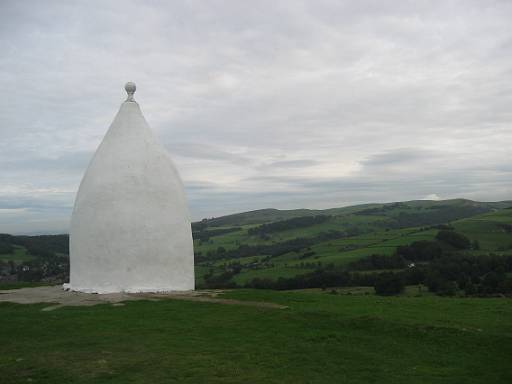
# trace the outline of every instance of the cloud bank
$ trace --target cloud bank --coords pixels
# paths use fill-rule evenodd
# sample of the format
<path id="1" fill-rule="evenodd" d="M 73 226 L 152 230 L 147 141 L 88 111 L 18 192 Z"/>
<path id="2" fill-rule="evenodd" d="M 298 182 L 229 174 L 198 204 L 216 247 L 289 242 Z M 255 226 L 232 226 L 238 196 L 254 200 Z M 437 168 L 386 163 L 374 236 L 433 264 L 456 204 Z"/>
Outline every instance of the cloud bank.
<path id="1" fill-rule="evenodd" d="M 512 3 L 507 1 L 418 1 L 404 2 L 358 1 L 185 1 L 181 2 L 95 1 L 4 1 L 0 2 L 0 86 L 4 97 L 0 107 L 0 232 L 67 232 L 73 200 L 83 172 L 124 98 L 123 84 L 128 80 L 138 83 L 136 97 L 149 123 L 173 156 L 187 189 L 193 219 L 259 208 L 326 208 L 351 204 L 427 198 L 437 199 L 461 197 L 479 200 L 512 199 L 512 26 Z"/>

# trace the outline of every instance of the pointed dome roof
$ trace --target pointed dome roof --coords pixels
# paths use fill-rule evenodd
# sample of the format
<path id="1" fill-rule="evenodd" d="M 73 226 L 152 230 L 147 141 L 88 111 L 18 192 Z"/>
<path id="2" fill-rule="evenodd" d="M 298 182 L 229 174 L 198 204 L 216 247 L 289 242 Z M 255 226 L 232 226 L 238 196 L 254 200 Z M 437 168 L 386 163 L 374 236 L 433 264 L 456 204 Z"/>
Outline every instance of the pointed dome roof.
<path id="1" fill-rule="evenodd" d="M 109 129 L 91 161 L 79 187 L 72 216 L 70 236 L 70 287 L 74 290 L 100 293 L 126 291 L 130 292 L 151 291 L 187 290 L 194 289 L 193 248 L 190 221 L 184 188 L 177 170 L 164 148 L 158 143 L 134 98 L 136 86 L 130 82 L 125 85 L 128 96 L 121 106 Z"/>

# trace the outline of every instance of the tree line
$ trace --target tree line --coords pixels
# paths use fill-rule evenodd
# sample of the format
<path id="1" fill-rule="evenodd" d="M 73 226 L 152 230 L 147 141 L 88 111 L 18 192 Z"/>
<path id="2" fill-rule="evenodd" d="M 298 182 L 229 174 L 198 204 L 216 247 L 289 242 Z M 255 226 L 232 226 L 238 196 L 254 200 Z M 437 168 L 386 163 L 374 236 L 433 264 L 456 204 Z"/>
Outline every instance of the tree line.
<path id="1" fill-rule="evenodd" d="M 470 249 L 476 246 L 466 236 L 449 229 L 441 229 L 434 240 L 424 240 L 398 247 L 393 255 L 371 255 L 355 261 L 345 266 L 319 265 L 314 271 L 288 278 L 281 277 L 276 280 L 267 278 L 255 278 L 242 286 L 248 288 L 270 289 L 281 290 L 313 288 L 366 286 L 373 286 L 377 294 L 388 295 L 401 293 L 406 285 L 426 285 L 430 291 L 440 295 L 454 295 L 461 292 L 468 296 L 479 295 L 512 294 L 512 255 L 472 255 L 461 251 Z M 212 288 L 234 288 L 239 286 L 232 281 L 233 276 L 241 272 L 241 266 L 227 268 L 223 274 L 214 276 L 211 272 L 206 279 L 206 286 Z"/>
<path id="2" fill-rule="evenodd" d="M 241 231 L 243 229 L 240 227 L 234 227 L 224 228 L 212 229 L 206 230 L 206 227 L 192 232 L 193 239 L 196 240 L 207 241 L 212 237 L 223 235 L 228 233 Z"/>
<path id="3" fill-rule="evenodd" d="M 337 287 L 373 286 L 378 294 L 397 294 L 403 291 L 405 285 L 426 285 L 430 291 L 440 295 L 454 295 L 460 291 L 468 295 L 512 294 L 512 277 L 508 276 L 512 271 L 512 256 L 474 256 L 459 254 L 447 254 L 428 264 L 412 266 L 397 272 L 388 271 L 365 273 L 350 270 L 329 265 L 309 273 L 289 278 L 279 278 L 275 280 L 264 278 L 254 278 L 243 287 L 252 288 L 284 290 L 295 289 Z M 230 282 L 225 282 L 228 287 L 236 287 Z"/>
<path id="4" fill-rule="evenodd" d="M 314 216 L 306 216 L 293 218 L 264 224 L 248 229 L 248 235 L 263 235 L 287 230 L 300 228 L 307 227 L 323 223 L 329 220 L 333 216 L 325 215 L 318 215 Z"/>
<path id="5" fill-rule="evenodd" d="M 277 243 L 271 244 L 265 244 L 251 245 L 243 244 L 236 248 L 227 250 L 223 247 L 219 247 L 215 250 L 207 251 L 205 255 L 200 252 L 196 252 L 195 257 L 196 264 L 207 261 L 213 261 L 226 258 L 231 259 L 236 259 L 250 256 L 267 255 L 271 257 L 275 257 L 290 252 L 297 252 L 304 248 L 307 248 L 319 242 L 357 235 L 363 232 L 356 228 L 351 228 L 345 231 L 332 230 L 320 233 L 313 237 L 300 237 Z"/>
<path id="6" fill-rule="evenodd" d="M 8 280 L 13 278 L 19 281 L 42 281 L 46 280 L 57 281 L 66 281 L 69 275 L 69 235 L 18 236 L 6 234 L 0 234 L 0 254 L 11 254 L 15 251 L 15 246 L 24 246 L 29 254 L 34 257 L 32 260 L 21 263 L 16 263 L 12 261 L 4 261 L 0 260 L 0 277 Z"/>

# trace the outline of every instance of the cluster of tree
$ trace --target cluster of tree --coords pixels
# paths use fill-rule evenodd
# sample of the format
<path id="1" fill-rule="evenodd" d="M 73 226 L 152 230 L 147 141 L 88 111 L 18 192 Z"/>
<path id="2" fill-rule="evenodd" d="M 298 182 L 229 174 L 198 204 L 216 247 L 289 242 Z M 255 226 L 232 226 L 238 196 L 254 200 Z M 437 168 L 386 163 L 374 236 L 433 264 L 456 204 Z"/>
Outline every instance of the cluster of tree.
<path id="1" fill-rule="evenodd" d="M 38 258 L 32 261 L 26 262 L 18 266 L 17 267 L 17 275 L 18 281 L 42 281 L 46 280 L 57 281 L 64 281 L 68 280 L 69 274 L 69 256 L 50 255 L 46 255 Z"/>
<path id="2" fill-rule="evenodd" d="M 432 225 L 449 222 L 455 220 L 473 216 L 490 211 L 487 207 L 471 206 L 453 206 L 435 207 L 435 206 L 425 210 L 414 212 L 401 212 L 395 216 L 390 224 L 390 228 L 404 228 L 408 227 Z"/>
<path id="3" fill-rule="evenodd" d="M 424 268 L 424 278 L 423 283 L 428 286 L 431 291 L 441 294 L 450 294 L 459 289 L 464 290 L 467 295 L 478 294 L 512 293 L 512 278 L 507 275 L 512 272 L 512 256 L 488 255 L 475 256 L 455 253 L 445 255 L 431 262 L 428 266 Z"/>
<path id="4" fill-rule="evenodd" d="M 408 205 L 404 203 L 398 202 L 397 203 L 387 204 L 380 207 L 370 208 L 365 209 L 354 213 L 356 215 L 376 215 L 378 216 L 387 214 L 390 211 L 397 209 L 411 209 L 413 208 Z"/>
<path id="5" fill-rule="evenodd" d="M 0 255 L 9 254 L 13 253 L 14 249 L 11 243 L 4 241 L 3 242 L 0 238 Z"/>
<path id="6" fill-rule="evenodd" d="M 60 255 L 47 253 L 43 255 L 39 255 L 32 260 L 17 264 L 12 261 L 6 262 L 0 262 L 0 275 L 8 278 L 13 277 L 18 281 L 57 281 L 62 282 L 68 280 L 69 272 L 69 257 L 66 255 Z"/>
<path id="7" fill-rule="evenodd" d="M 30 255 L 35 257 L 33 260 L 20 263 L 16 263 L 12 261 L 6 262 L 0 262 L 0 275 L 7 279 L 15 279 L 19 281 L 35 281 L 46 280 L 61 281 L 66 280 L 69 274 L 69 235 L 63 235 L 18 236 L 4 234 L 0 234 L 0 251 L 5 251 L 0 253 L 11 254 L 14 250 L 14 246 L 21 246 L 25 247 Z"/>
<path id="8" fill-rule="evenodd" d="M 435 225 L 425 228 L 425 230 L 431 229 L 446 230 L 454 230 L 454 228 L 452 225 L 448 224 L 437 224 L 439 225 Z"/>
<path id="9" fill-rule="evenodd" d="M 457 249 L 469 249 L 471 246 L 471 241 L 464 235 L 459 233 L 452 230 L 442 230 L 437 233 L 436 239 L 452 246 Z"/>
<path id="10" fill-rule="evenodd" d="M 198 222 L 192 222 L 191 225 L 192 231 L 195 232 L 201 231 L 205 230 L 208 226 L 208 219 L 205 218 Z"/>
<path id="11" fill-rule="evenodd" d="M 281 277 L 276 280 L 268 278 L 254 278 L 243 286 L 249 288 L 284 290 L 314 288 L 341 287 L 364 286 L 373 286 L 376 280 L 382 273 L 375 272 L 373 273 L 366 273 L 352 272 L 346 269 L 335 267 L 331 264 L 319 268 L 314 271 L 304 274 L 288 278 Z"/>
<path id="12" fill-rule="evenodd" d="M 50 235 L 28 236 L 20 236 L 5 234 L 0 234 L 0 242 L 8 244 L 24 246 L 31 255 L 38 256 L 50 255 L 54 253 L 69 254 L 69 235 L 65 234 L 59 235 Z"/>
<path id="13" fill-rule="evenodd" d="M 397 203 L 386 205 L 382 207 L 370 208 L 356 212 L 355 215 L 368 215 L 387 216 L 392 218 L 381 223 L 384 227 L 397 228 L 414 227 L 439 224 L 484 213 L 489 211 L 490 207 L 469 205 L 462 206 L 446 205 L 437 205 L 423 209 L 413 210 L 413 207 L 402 203 Z M 399 213 L 391 212 L 396 209 L 400 209 Z"/>
<path id="14" fill-rule="evenodd" d="M 288 215 L 286 211 L 280 211 L 276 209 L 261 209 L 258 210 L 234 214 L 218 217 L 205 218 L 198 222 L 192 223 L 193 230 L 200 229 L 201 226 L 206 227 L 240 226 L 250 224 L 259 224 L 271 221 L 281 220 Z M 304 210 L 305 214 L 308 210 Z M 298 212 L 291 212 L 294 213 L 298 214 Z"/>
<path id="15" fill-rule="evenodd" d="M 207 241 L 212 237 L 223 235 L 227 233 L 236 232 L 242 230 L 242 228 L 240 227 L 231 227 L 227 228 L 222 228 L 206 230 L 207 229 L 203 229 L 196 231 L 192 231 L 193 239 L 199 239 L 197 240 Z"/>
<path id="16" fill-rule="evenodd" d="M 389 255 L 373 254 L 369 256 L 361 258 L 352 262 L 348 265 L 348 269 L 356 271 L 373 270 L 396 269 L 402 269 L 408 267 L 413 262 L 427 262 L 440 257 L 443 253 L 443 249 L 438 241 L 423 240 L 413 242 L 409 245 L 399 246 L 393 255 Z"/>
<path id="17" fill-rule="evenodd" d="M 324 215 L 318 215 L 316 216 L 310 216 L 298 217 L 289 219 L 260 225 L 249 229 L 248 232 L 249 235 L 261 235 L 293 229 L 307 227 L 323 223 L 329 220 L 332 216 Z"/>
<path id="18" fill-rule="evenodd" d="M 481 255 L 475 256 L 444 251 L 437 241 L 417 241 L 408 246 L 398 247 L 395 255 L 386 260 L 386 256 L 371 256 L 357 261 L 355 265 L 363 269 L 390 269 L 402 261 L 406 262 L 428 262 L 428 264 L 420 264 L 399 273 L 394 276 L 405 284 L 424 284 L 433 292 L 443 295 L 453 295 L 459 290 L 463 290 L 467 295 L 482 294 L 507 293 L 512 292 L 512 279 L 507 277 L 507 273 L 512 271 L 512 256 Z M 478 249 L 478 242 L 471 243 L 469 239 L 461 234 L 450 230 L 442 229 L 436 237 L 438 241 L 449 245 L 456 249 Z M 377 284 L 374 285 L 377 292 Z"/>
<path id="19" fill-rule="evenodd" d="M 387 273 L 381 273 L 376 276 L 374 283 L 374 287 L 376 294 L 381 295 L 394 295 L 402 293 L 404 291 L 405 287 L 404 279 L 398 274 L 389 272 Z"/>
<path id="20" fill-rule="evenodd" d="M 442 248 L 438 242 L 434 241 L 424 240 L 419 241 L 415 241 L 409 245 L 401 246 L 397 247 L 396 251 L 396 255 L 403 257 L 405 260 L 414 261 L 429 261 L 434 259 L 440 257 L 443 252 Z"/>
<path id="21" fill-rule="evenodd" d="M 312 288 L 323 288 L 333 286 L 354 286 L 350 273 L 346 270 L 336 269 L 330 265 L 324 268 L 320 268 L 312 272 L 288 278 L 281 277 L 276 280 L 268 278 L 255 278 L 245 284 L 245 288 L 269 289 L 282 290 Z"/>
<path id="22" fill-rule="evenodd" d="M 454 254 L 446 254 L 432 262 L 405 269 L 399 272 L 384 272 L 362 273 L 349 271 L 345 268 L 337 268 L 330 265 L 318 269 L 313 272 L 289 278 L 280 278 L 276 280 L 261 278 L 254 279 L 247 283 L 244 287 L 252 288 L 286 290 L 291 289 L 320 288 L 330 287 L 373 286 L 378 294 L 388 295 L 400 293 L 406 285 L 415 285 L 422 284 L 427 286 L 429 290 L 440 295 L 452 295 L 462 290 L 467 295 L 512 294 L 512 277 L 506 275 L 512 271 L 512 256 L 473 256 Z"/>
<path id="23" fill-rule="evenodd" d="M 214 288 L 220 289 L 227 288 L 236 288 L 237 284 L 231 279 L 242 270 L 241 265 L 237 262 L 233 262 L 228 265 L 222 273 L 215 275 L 213 269 L 210 269 L 208 273 L 204 277 L 204 284 L 201 284 L 201 288 L 207 288 L 205 289 Z"/>
<path id="24" fill-rule="evenodd" d="M 307 251 L 303 253 L 303 254 L 299 256 L 299 259 L 304 259 L 312 257 L 316 255 L 316 252 L 312 251 L 309 249 L 307 249 Z"/>
<path id="25" fill-rule="evenodd" d="M 512 279 L 509 275 L 512 271 L 512 256 L 486 255 L 470 255 L 444 251 L 440 243 L 445 243 L 456 249 L 466 249 L 471 246 L 470 240 L 455 231 L 442 229 L 434 241 L 417 241 L 407 246 L 398 247 L 393 256 L 372 255 L 353 262 L 342 268 L 329 265 L 319 268 L 313 272 L 289 278 L 281 278 L 277 280 L 263 279 L 254 279 L 245 286 L 252 288 L 281 289 L 297 289 L 334 286 L 373 286 L 378 294 L 388 295 L 400 293 L 406 285 L 425 284 L 431 291 L 441 295 L 452 295 L 462 290 L 467 295 L 512 294 Z M 403 269 L 397 272 L 384 272 L 360 273 L 356 271 L 385 270 L 390 269 Z"/>
<path id="26" fill-rule="evenodd" d="M 299 264 L 295 264 L 294 267 L 298 268 L 311 270 L 322 266 L 322 262 L 318 261 L 316 262 L 300 262 Z M 287 263 L 286 266 L 288 266 Z"/>
<path id="27" fill-rule="evenodd" d="M 384 255 L 374 254 L 354 261 L 349 264 L 349 269 L 354 270 L 362 270 L 360 271 L 368 270 L 391 269 L 402 269 L 406 267 L 407 263 L 405 259 L 402 255 L 396 253 L 392 255 Z"/>
<path id="28" fill-rule="evenodd" d="M 241 245 L 238 248 L 227 250 L 220 246 L 217 250 L 209 250 L 205 256 L 199 253 L 195 253 L 195 262 L 198 263 L 226 258 L 234 259 L 251 256 L 262 255 L 267 255 L 274 257 L 290 252 L 297 252 L 314 244 L 319 242 L 346 237 L 349 235 L 345 232 L 331 230 L 327 232 L 322 232 L 311 238 L 303 238 L 301 237 L 274 244 L 246 245 L 247 244 Z"/>
<path id="29" fill-rule="evenodd" d="M 13 260 L 3 261 L 5 260 L 0 260 L 0 277 L 10 276 L 14 276 L 16 279 L 17 269 L 17 265 Z"/>

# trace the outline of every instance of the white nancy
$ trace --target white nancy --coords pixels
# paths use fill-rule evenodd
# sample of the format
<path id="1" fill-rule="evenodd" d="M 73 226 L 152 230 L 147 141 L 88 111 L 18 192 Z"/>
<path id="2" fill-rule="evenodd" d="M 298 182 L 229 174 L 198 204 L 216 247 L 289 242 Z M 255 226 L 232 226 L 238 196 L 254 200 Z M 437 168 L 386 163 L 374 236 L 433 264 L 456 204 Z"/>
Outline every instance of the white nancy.
<path id="1" fill-rule="evenodd" d="M 190 220 L 184 188 L 178 173 L 166 150 L 157 142 L 133 97 L 136 88 L 134 83 L 127 83 L 125 87 L 128 97 L 121 107 L 91 162 L 79 187 L 72 216 L 70 235 L 70 283 L 64 287 L 77 291 L 96 293 L 178 291 L 194 289 L 194 256 Z"/>

